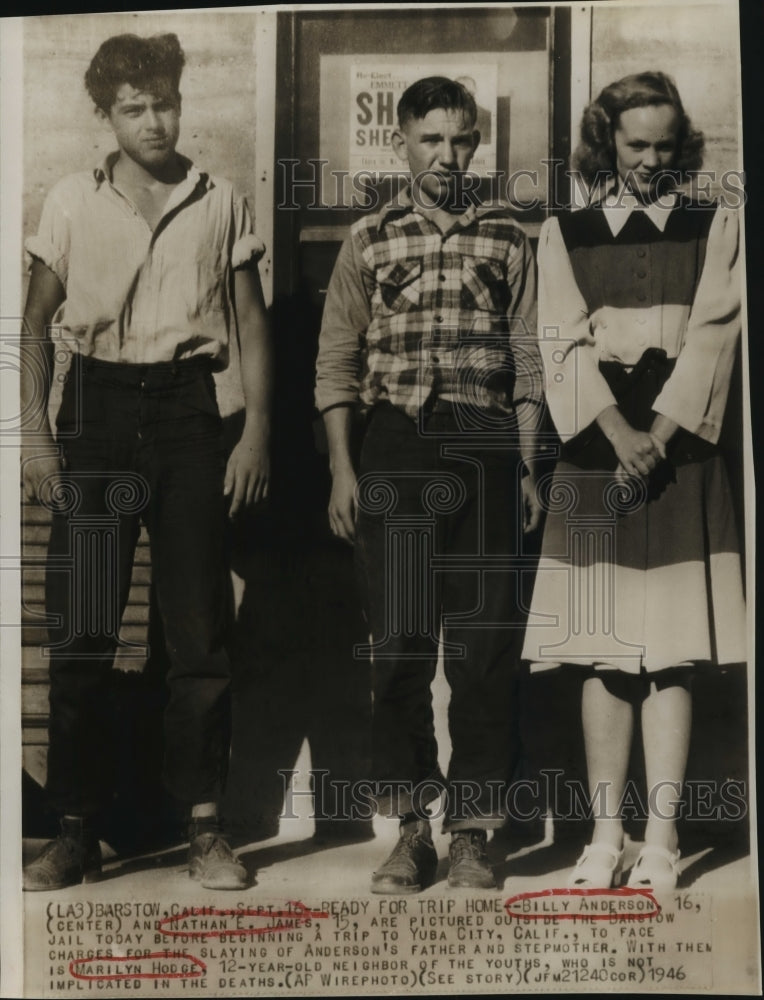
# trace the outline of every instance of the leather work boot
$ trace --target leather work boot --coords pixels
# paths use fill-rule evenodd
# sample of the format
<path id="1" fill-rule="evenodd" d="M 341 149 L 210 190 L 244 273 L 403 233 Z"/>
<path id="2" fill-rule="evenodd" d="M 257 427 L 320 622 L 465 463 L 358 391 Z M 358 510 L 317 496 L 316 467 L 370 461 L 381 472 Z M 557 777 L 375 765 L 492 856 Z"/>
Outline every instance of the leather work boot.
<path id="1" fill-rule="evenodd" d="M 485 830 L 475 829 L 453 832 L 449 852 L 449 861 L 448 886 L 454 888 L 487 889 L 496 887 L 495 876 L 487 860 L 486 851 L 487 834 Z"/>
<path id="2" fill-rule="evenodd" d="M 28 891 L 50 891 L 98 880 L 101 873 L 102 857 L 98 838 L 86 819 L 79 817 L 63 817 L 60 821 L 61 833 L 46 845 L 38 856 L 23 869 L 23 890 Z"/>
<path id="3" fill-rule="evenodd" d="M 212 889 L 231 890 L 247 888 L 248 876 L 246 869 L 235 857 L 226 839 L 217 828 L 217 824 L 201 823 L 192 820 L 189 827 L 189 874 L 192 879 L 200 882 L 203 887 Z"/>
<path id="4" fill-rule="evenodd" d="M 371 891 L 375 893 L 393 894 L 418 892 L 432 884 L 437 866 L 437 854 L 431 838 L 431 829 L 428 820 L 416 820 L 401 824 L 399 840 L 383 865 L 372 874 Z"/>

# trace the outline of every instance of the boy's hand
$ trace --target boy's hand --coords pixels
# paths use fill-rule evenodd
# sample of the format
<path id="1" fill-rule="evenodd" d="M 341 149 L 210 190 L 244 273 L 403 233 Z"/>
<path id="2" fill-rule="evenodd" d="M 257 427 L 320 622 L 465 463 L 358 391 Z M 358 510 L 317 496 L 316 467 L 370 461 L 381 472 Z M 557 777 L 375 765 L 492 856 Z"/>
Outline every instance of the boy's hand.
<path id="1" fill-rule="evenodd" d="M 243 504 L 248 506 L 267 498 L 270 478 L 270 461 L 267 432 L 249 431 L 245 428 L 241 438 L 233 450 L 228 460 L 224 484 L 224 495 L 232 495 L 229 517 L 233 518 Z"/>
<path id="2" fill-rule="evenodd" d="M 523 517 L 523 532 L 527 534 L 536 530 L 539 526 L 541 515 L 541 506 L 537 494 L 535 477 L 529 474 L 524 476 L 521 480 Z"/>
<path id="3" fill-rule="evenodd" d="M 329 503 L 328 512 L 330 528 L 335 536 L 353 544 L 355 539 L 355 519 L 356 507 L 355 500 L 356 478 L 355 474 L 351 467 L 347 467 L 332 475 L 332 488 Z"/>
<path id="4" fill-rule="evenodd" d="M 22 484 L 25 501 L 33 503 L 42 503 L 47 506 L 51 504 L 55 490 L 59 483 L 62 464 L 56 444 L 51 443 L 50 448 L 22 449 Z"/>

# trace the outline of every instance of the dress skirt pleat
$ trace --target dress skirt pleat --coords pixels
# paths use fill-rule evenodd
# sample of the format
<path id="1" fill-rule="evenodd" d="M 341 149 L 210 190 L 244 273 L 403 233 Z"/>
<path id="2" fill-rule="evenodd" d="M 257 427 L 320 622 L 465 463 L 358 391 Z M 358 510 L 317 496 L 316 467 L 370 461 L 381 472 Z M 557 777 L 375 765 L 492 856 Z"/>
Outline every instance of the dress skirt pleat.
<path id="1" fill-rule="evenodd" d="M 746 620 L 739 550 L 727 475 L 721 455 L 717 455 L 675 468 L 674 478 L 656 498 L 648 500 L 641 479 L 618 485 L 609 471 L 583 470 L 561 460 L 549 482 L 540 484 L 548 512 L 541 557 L 529 617 L 523 656 L 535 671 L 570 663 L 638 673 L 691 663 L 727 664 L 746 660 Z"/>

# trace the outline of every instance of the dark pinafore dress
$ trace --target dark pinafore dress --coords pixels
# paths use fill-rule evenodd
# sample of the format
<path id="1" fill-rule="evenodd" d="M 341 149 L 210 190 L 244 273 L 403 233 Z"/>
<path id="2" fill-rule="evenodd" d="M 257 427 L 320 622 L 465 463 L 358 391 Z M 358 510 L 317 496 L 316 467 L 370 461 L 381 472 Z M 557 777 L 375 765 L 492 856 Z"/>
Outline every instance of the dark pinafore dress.
<path id="1" fill-rule="evenodd" d="M 539 485 L 548 513 L 523 653 L 534 671 L 569 663 L 639 674 L 681 665 L 745 661 L 746 625 L 738 541 L 726 471 L 715 443 L 681 427 L 669 444 L 668 456 L 646 481 L 637 477 L 621 483 L 613 477 L 618 459 L 595 421 L 565 440 L 555 472 Z M 662 231 L 641 211 L 634 211 L 615 237 L 600 206 L 562 215 L 544 225 L 560 227 L 556 245 L 568 257 L 575 282 L 588 310 L 590 338 L 602 346 L 597 365 L 625 417 L 638 429 L 648 430 L 666 392 L 684 342 L 704 266 L 715 209 L 680 199 Z M 550 406 L 554 418 L 555 376 L 551 360 L 546 373 Z M 719 325 L 719 336 L 731 336 L 729 328 Z M 547 282 L 549 297 L 554 298 L 554 282 Z M 583 379 L 578 391 L 588 391 Z"/>

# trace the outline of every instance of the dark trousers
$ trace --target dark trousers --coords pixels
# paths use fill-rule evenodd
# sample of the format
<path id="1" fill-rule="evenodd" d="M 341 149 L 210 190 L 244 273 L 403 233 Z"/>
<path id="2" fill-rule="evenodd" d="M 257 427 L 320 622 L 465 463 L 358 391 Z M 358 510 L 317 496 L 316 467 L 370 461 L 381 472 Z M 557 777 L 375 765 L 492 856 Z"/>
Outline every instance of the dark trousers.
<path id="1" fill-rule="evenodd" d="M 519 655 L 525 617 L 519 595 L 528 582 L 523 579 L 520 462 L 516 447 L 500 436 L 466 432 L 454 407 L 440 403 L 422 431 L 410 418 L 387 403 L 374 409 L 364 441 L 360 464 L 356 550 L 359 573 L 369 617 L 373 684 L 373 775 L 379 811 L 402 815 L 420 809 L 447 789 L 446 829 L 500 827 L 506 815 L 507 787 L 517 760 L 517 726 L 514 720 L 519 679 Z M 438 750 L 434 733 L 431 684 L 436 672 L 441 627 L 445 673 L 451 692 L 448 716 L 452 755 L 445 783 L 438 765 Z"/>
<path id="2" fill-rule="evenodd" d="M 119 628 L 128 598 L 136 543 L 142 519 L 147 527 L 151 543 L 152 581 L 166 642 L 168 695 L 164 719 L 165 747 L 162 778 L 170 791 L 185 804 L 218 800 L 227 756 L 230 666 L 223 642 L 230 604 L 224 549 L 225 516 L 223 490 L 225 459 L 213 379 L 207 362 L 194 360 L 172 364 L 130 365 L 92 361 L 75 356 L 67 379 L 57 423 L 66 463 L 53 515 L 46 580 L 46 602 L 50 623 L 50 711 L 47 792 L 51 806 L 60 813 L 90 816 L 106 806 L 113 789 L 113 758 L 108 708 L 114 654 L 120 643 Z M 126 646 L 121 654 L 138 653 Z"/>

